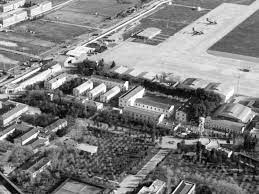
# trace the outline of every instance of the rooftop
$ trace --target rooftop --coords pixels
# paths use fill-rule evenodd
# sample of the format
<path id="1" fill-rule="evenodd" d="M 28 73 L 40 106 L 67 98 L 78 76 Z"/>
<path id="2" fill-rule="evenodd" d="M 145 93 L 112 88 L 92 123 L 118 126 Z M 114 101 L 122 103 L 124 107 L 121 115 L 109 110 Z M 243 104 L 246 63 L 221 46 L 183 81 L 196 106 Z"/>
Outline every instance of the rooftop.
<path id="1" fill-rule="evenodd" d="M 38 147 L 42 145 L 48 141 L 49 140 L 41 138 L 39 139 L 39 138 L 37 139 L 33 142 L 29 145 L 33 148 L 33 149 Z"/>
<path id="2" fill-rule="evenodd" d="M 100 84 L 89 92 L 94 93 L 100 92 L 98 91 L 101 90 L 107 87 L 106 86 L 104 83 L 102 83 Z"/>
<path id="3" fill-rule="evenodd" d="M 114 72 L 115 72 L 119 74 L 121 74 L 125 73 L 128 69 L 129 68 L 122 66 L 120 66 L 116 68 L 115 67 Z"/>
<path id="4" fill-rule="evenodd" d="M 31 130 L 27 132 L 21 136 L 15 139 L 21 139 L 23 141 L 27 139 L 36 133 L 38 133 L 39 129 L 40 128 L 35 127 L 37 128 L 34 128 Z"/>
<path id="5" fill-rule="evenodd" d="M 14 108 L 7 112 L 2 115 L 3 118 L 7 118 L 11 116 L 15 113 L 26 108 L 27 107 L 29 107 L 27 105 L 23 104 L 19 104 L 21 103 L 17 104 Z"/>
<path id="6" fill-rule="evenodd" d="M 120 88 L 117 86 L 114 87 L 104 94 L 104 96 L 109 96 L 114 93 L 119 92 L 120 92 Z"/>
<path id="7" fill-rule="evenodd" d="M 140 98 L 136 99 L 135 103 L 138 103 L 151 106 L 167 110 L 171 108 L 169 107 L 173 106 L 171 105 L 160 102 L 154 101 L 149 99 L 143 98 Z"/>
<path id="8" fill-rule="evenodd" d="M 125 107 L 123 111 L 133 112 L 141 115 L 146 115 L 150 117 L 159 118 L 157 117 L 161 116 L 161 113 L 159 113 L 151 111 L 143 110 L 143 109 L 131 106 L 127 107 Z"/>
<path id="9" fill-rule="evenodd" d="M 211 82 L 202 79 L 194 78 L 187 78 L 187 79 L 183 81 L 182 85 L 184 86 L 188 86 L 194 89 L 200 88 L 204 88 Z"/>
<path id="10" fill-rule="evenodd" d="M 189 194 L 190 190 L 195 186 L 195 184 L 190 182 L 184 181 L 182 180 L 175 190 L 171 193 L 174 194 Z"/>
<path id="11" fill-rule="evenodd" d="M 231 119 L 235 119 L 239 120 L 244 123 L 247 123 L 251 118 L 252 110 L 250 108 L 240 104 L 236 103 L 228 103 L 223 105 L 216 111 L 215 116 L 218 117 L 223 117 Z"/>
<path id="12" fill-rule="evenodd" d="M 212 82 L 214 83 L 210 83 L 206 86 L 205 90 L 211 91 L 221 94 L 226 94 L 230 91 L 234 89 L 234 86 L 230 84 L 222 83 L 218 83 Z"/>
<path id="13" fill-rule="evenodd" d="M 92 154 L 96 153 L 98 149 L 98 148 L 99 147 L 95 146 L 89 144 L 83 143 L 79 144 L 77 144 L 76 148 L 80 150 L 88 152 Z"/>
<path id="14" fill-rule="evenodd" d="M 65 119 L 60 119 L 52 123 L 43 129 L 43 131 L 47 132 L 50 131 L 51 131 L 57 127 L 67 122 Z"/>
<path id="15" fill-rule="evenodd" d="M 90 80 L 87 81 L 76 87 L 77 90 L 81 91 L 82 90 L 87 86 L 91 84 L 92 84 L 94 83 Z"/>
<path id="16" fill-rule="evenodd" d="M 134 88 L 130 90 L 126 93 L 124 95 L 120 96 L 120 99 L 128 100 L 129 99 L 133 96 L 137 94 L 139 92 L 143 90 L 144 90 L 146 89 L 140 86 L 138 86 L 134 87 Z"/>
<path id="17" fill-rule="evenodd" d="M 68 76 L 67 75 L 66 73 L 63 73 L 55 77 L 48 81 L 49 83 L 53 83 L 60 79 L 62 79 Z"/>
<path id="18" fill-rule="evenodd" d="M 67 52 L 66 54 L 70 56 L 76 57 L 80 57 L 80 56 L 89 52 L 93 50 L 93 48 L 81 46 L 79 46 L 74 49 Z"/>

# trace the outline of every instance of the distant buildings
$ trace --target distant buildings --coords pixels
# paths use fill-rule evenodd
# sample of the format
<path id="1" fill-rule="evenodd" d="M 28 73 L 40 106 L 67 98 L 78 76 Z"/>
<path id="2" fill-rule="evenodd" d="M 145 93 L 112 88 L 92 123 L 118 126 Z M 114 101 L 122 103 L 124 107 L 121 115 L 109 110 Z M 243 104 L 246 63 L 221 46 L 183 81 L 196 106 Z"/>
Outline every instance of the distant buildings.
<path id="1" fill-rule="evenodd" d="M 33 139 L 37 138 L 37 137 L 40 132 L 39 128 L 36 127 L 32 129 L 27 132 L 21 136 L 14 139 L 14 143 L 22 145 L 24 145 Z"/>
<path id="2" fill-rule="evenodd" d="M 158 102 L 144 98 L 139 98 L 135 100 L 134 106 L 139 108 L 142 109 L 162 114 L 165 114 L 165 117 L 169 118 L 173 113 L 174 107 L 173 105 L 165 104 L 161 102 Z"/>
<path id="3" fill-rule="evenodd" d="M 27 173 L 28 171 L 31 175 L 31 178 L 35 178 L 35 177 L 49 166 L 51 165 L 51 161 L 47 158 L 43 158 L 41 159 L 34 164 L 28 169 L 27 168 Z"/>
<path id="4" fill-rule="evenodd" d="M 5 3 L 0 3 L 0 12 L 7 12 L 20 8 L 18 7 L 22 7 L 25 3 L 27 1 L 23 0 L 16 0 L 12 1 L 9 1 Z"/>
<path id="5" fill-rule="evenodd" d="M 77 87 L 73 89 L 73 94 L 74 96 L 78 96 L 82 95 L 89 90 L 92 90 L 93 88 L 93 82 L 91 80 L 87 80 L 89 81 L 85 82 Z"/>
<path id="6" fill-rule="evenodd" d="M 60 119 L 52 123 L 46 127 L 41 130 L 41 134 L 39 135 L 45 138 L 47 138 L 52 134 L 66 127 L 68 124 L 67 120 L 63 119 Z"/>
<path id="7" fill-rule="evenodd" d="M 128 107 L 124 107 L 123 112 L 124 115 L 133 120 L 149 124 L 158 124 L 162 122 L 165 116 L 165 115 L 160 113 L 154 112 L 149 111 L 132 106 L 126 106 Z"/>
<path id="8" fill-rule="evenodd" d="M 90 91 L 88 92 L 88 96 L 90 100 L 93 100 L 106 92 L 107 88 L 105 84 L 103 83 L 102 83 Z"/>
<path id="9" fill-rule="evenodd" d="M 176 188 L 171 194 L 195 194 L 195 190 L 196 184 L 194 183 L 182 180 L 178 185 Z"/>
<path id="10" fill-rule="evenodd" d="M 117 86 L 123 91 L 127 91 L 129 87 L 129 82 L 127 81 L 122 81 L 113 79 L 100 76 L 94 75 L 92 77 L 91 75 L 91 80 L 95 83 L 99 84 L 104 83 L 107 87 L 108 88 L 112 88 L 116 86 Z"/>
<path id="11" fill-rule="evenodd" d="M 20 11 L 16 11 L 16 12 L 11 14 L 7 14 L 3 16 L 0 16 L 0 26 L 3 27 L 7 27 L 9 26 L 25 20 L 27 19 L 27 12 L 24 10 L 18 10 Z"/>
<path id="12" fill-rule="evenodd" d="M 134 88 L 130 90 L 126 93 L 119 97 L 119 106 L 122 107 L 133 106 L 136 99 L 138 98 L 142 98 L 144 94 L 145 90 L 146 89 L 140 86 L 137 86 L 135 87 Z"/>
<path id="13" fill-rule="evenodd" d="M 10 122 L 15 119 L 19 117 L 24 113 L 27 111 L 28 111 L 28 106 L 24 104 L 18 103 L 12 103 L 16 106 L 15 107 L 10 109 L 10 110 L 6 112 L 1 115 L 0 116 L 0 125 L 5 126 Z M 5 106 L 5 104 L 4 102 L 2 106 Z M 8 102 L 10 102 L 9 100 Z"/>
<path id="14" fill-rule="evenodd" d="M 163 194 L 165 190 L 166 186 L 166 183 L 162 181 L 157 179 L 158 180 L 156 180 L 148 187 L 142 187 L 142 189 L 137 193 L 140 194 Z"/>
<path id="15" fill-rule="evenodd" d="M 100 96 L 100 101 L 106 103 L 107 103 L 114 97 L 118 94 L 119 94 L 121 90 L 120 87 L 116 86 L 114 87 L 104 94 Z"/>
<path id="16" fill-rule="evenodd" d="M 62 74 L 61 74 L 55 77 L 50 80 L 44 82 L 44 87 L 49 90 L 54 90 L 61 86 L 63 84 L 67 81 L 67 75 L 68 74 L 64 73 Z"/>

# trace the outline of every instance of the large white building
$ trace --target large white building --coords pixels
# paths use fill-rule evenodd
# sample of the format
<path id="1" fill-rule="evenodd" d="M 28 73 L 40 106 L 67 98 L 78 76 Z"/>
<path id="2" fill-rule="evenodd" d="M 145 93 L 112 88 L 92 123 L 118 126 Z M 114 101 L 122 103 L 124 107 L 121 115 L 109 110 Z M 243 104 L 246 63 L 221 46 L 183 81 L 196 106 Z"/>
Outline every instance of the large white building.
<path id="1" fill-rule="evenodd" d="M 114 97 L 120 93 L 121 89 L 117 86 L 114 87 L 104 94 L 100 96 L 100 101 L 103 102 L 107 103 Z"/>
<path id="2" fill-rule="evenodd" d="M 163 181 L 157 179 L 148 187 L 144 186 L 138 193 L 139 194 L 163 194 L 165 190 L 166 186 L 166 183 Z"/>
<path id="3" fill-rule="evenodd" d="M 50 80 L 44 82 L 44 85 L 45 89 L 52 90 L 54 90 L 61 86 L 63 84 L 67 81 L 67 77 L 68 77 L 66 73 L 62 73 L 64 74 L 61 74 L 57 76 Z"/>
<path id="4" fill-rule="evenodd" d="M 15 139 L 14 138 L 14 143 L 22 145 L 24 145 L 30 141 L 36 138 L 37 138 L 37 137 L 40 132 L 39 128 L 36 127 L 36 128 L 31 129 L 31 130 L 19 137 Z"/>
<path id="5" fill-rule="evenodd" d="M 218 94 L 221 98 L 223 102 L 227 102 L 234 94 L 235 92 L 235 88 L 234 86 L 230 84 L 216 83 L 211 83 L 204 89 L 207 91 L 211 91 Z"/>
<path id="6" fill-rule="evenodd" d="M 162 122 L 165 116 L 164 114 L 159 113 L 145 110 L 132 106 L 126 106 L 128 107 L 124 107 L 123 112 L 124 115 L 131 119 L 135 121 L 137 121 L 149 124 L 158 124 Z"/>
<path id="7" fill-rule="evenodd" d="M 126 93 L 119 97 L 119 106 L 122 107 L 133 106 L 136 99 L 138 98 L 142 98 L 145 92 L 145 88 L 144 88 L 140 86 L 138 86 L 134 87 L 134 88 L 130 90 Z"/>
<path id="8" fill-rule="evenodd" d="M 146 110 L 163 114 L 165 114 L 165 117 L 168 118 L 173 114 L 174 106 L 172 105 L 167 104 L 159 102 L 154 101 L 149 99 L 143 98 L 139 98 L 135 100 L 134 106 L 135 106 L 142 109 Z"/>
<path id="9" fill-rule="evenodd" d="M 73 89 L 73 94 L 74 96 L 78 96 L 82 95 L 89 90 L 92 90 L 93 88 L 93 82 L 91 80 L 87 80 L 89 81 L 85 82 L 82 84 Z"/>
<path id="10" fill-rule="evenodd" d="M 88 96 L 90 100 L 93 100 L 106 92 L 107 88 L 105 84 L 103 83 L 102 83 L 90 91 L 88 92 Z"/>
<path id="11" fill-rule="evenodd" d="M 20 7 L 21 7 L 25 4 L 26 0 L 13 0 L 15 1 L 11 1 L 4 3 L 0 3 L 0 12 L 8 12 L 19 8 Z"/>
<path id="12" fill-rule="evenodd" d="M 108 88 L 112 88 L 116 86 L 121 87 L 119 88 L 123 91 L 127 91 L 129 87 L 129 82 L 127 81 L 121 81 L 113 79 L 112 79 L 105 77 L 94 75 L 92 77 L 91 75 L 91 80 L 95 83 L 99 84 L 104 83 L 107 87 Z"/>
<path id="13" fill-rule="evenodd" d="M 52 9 L 52 2 L 48 1 L 45 1 L 41 3 L 33 6 L 27 9 L 29 19 L 30 18 L 32 18 L 43 13 Z"/>
<path id="14" fill-rule="evenodd" d="M 7 27 L 12 25 L 18 23 L 27 19 L 27 12 L 24 10 L 20 10 L 16 11 L 17 12 L 11 14 L 7 14 L 3 16 L 0 16 L 0 23 L 1 27 Z"/>
<path id="15" fill-rule="evenodd" d="M 0 116 L 0 125 L 5 126 L 10 122 L 15 119 L 17 118 L 27 111 L 28 111 L 28 106 L 24 104 L 18 103 L 16 103 L 14 108 L 13 108 L 7 112 L 1 115 Z"/>

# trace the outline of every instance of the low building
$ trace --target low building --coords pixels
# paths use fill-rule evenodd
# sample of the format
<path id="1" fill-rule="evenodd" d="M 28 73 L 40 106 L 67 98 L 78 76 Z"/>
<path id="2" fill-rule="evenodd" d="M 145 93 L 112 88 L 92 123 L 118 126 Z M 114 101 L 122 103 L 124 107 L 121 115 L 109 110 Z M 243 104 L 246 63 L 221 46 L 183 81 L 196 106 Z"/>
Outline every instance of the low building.
<path id="1" fill-rule="evenodd" d="M 120 67 L 115 67 L 113 71 L 116 73 L 121 74 L 125 73 L 128 69 L 129 68 L 122 66 L 118 66 Z"/>
<path id="2" fill-rule="evenodd" d="M 90 100 L 93 100 L 106 92 L 107 88 L 105 84 L 103 83 L 102 83 L 90 91 L 88 92 L 88 96 Z"/>
<path id="3" fill-rule="evenodd" d="M 148 28 L 147 28 L 142 31 L 136 35 L 138 38 L 145 39 L 151 39 L 161 33 L 161 29 L 152 27 Z"/>
<path id="4" fill-rule="evenodd" d="M 118 80 L 105 77 L 101 76 L 93 75 L 92 77 L 91 75 L 91 80 L 95 83 L 99 84 L 104 83 L 107 87 L 108 88 L 112 88 L 116 86 L 117 86 L 123 91 L 127 91 L 129 88 L 129 82 L 127 81 L 122 81 Z"/>
<path id="5" fill-rule="evenodd" d="M 0 140 L 3 140 L 8 137 L 8 135 L 12 134 L 16 129 L 16 124 L 14 124 L 10 126 L 1 131 L 0 132 Z"/>
<path id="6" fill-rule="evenodd" d="M 144 187 L 137 193 L 140 194 L 163 194 L 165 190 L 166 186 L 166 183 L 163 181 L 156 179 L 158 180 L 156 180 L 148 187 Z"/>
<path id="7" fill-rule="evenodd" d="M 159 102 L 154 101 L 149 99 L 143 98 L 139 98 L 135 100 L 134 106 L 135 106 L 141 109 L 147 110 L 152 112 L 156 112 L 161 114 L 165 114 L 165 117 L 168 118 L 173 114 L 174 106 L 172 105 L 167 104 Z"/>
<path id="8" fill-rule="evenodd" d="M 37 137 L 40 132 L 39 128 L 36 127 L 36 128 L 31 129 L 31 130 L 19 137 L 14 139 L 14 143 L 17 144 L 24 145 L 30 141 L 36 138 L 37 138 Z"/>
<path id="9" fill-rule="evenodd" d="M 119 106 L 122 107 L 133 106 L 136 99 L 138 98 L 142 98 L 145 92 L 145 88 L 144 88 L 140 86 L 138 86 L 134 87 L 134 88 L 130 90 L 126 93 L 119 97 Z"/>
<path id="10" fill-rule="evenodd" d="M 117 86 L 114 87 L 110 90 L 104 94 L 100 96 L 100 101 L 106 103 L 107 103 L 114 97 L 120 93 L 121 89 Z"/>
<path id="11" fill-rule="evenodd" d="M 67 127 L 68 123 L 67 120 L 63 119 L 59 119 L 41 130 L 41 134 L 44 134 L 44 137 L 47 137 L 52 134 L 58 131 L 59 130 L 63 129 L 63 128 Z"/>
<path id="12" fill-rule="evenodd" d="M 52 9 L 52 3 L 49 1 L 45 1 L 41 3 L 28 8 L 27 10 L 28 16 L 29 18 L 33 18 L 44 13 L 45 12 L 46 12 Z"/>
<path id="13" fill-rule="evenodd" d="M 205 89 L 210 83 L 211 82 L 202 79 L 196 78 L 188 78 L 182 82 L 178 87 L 182 87 L 187 88 L 196 89 L 200 88 Z"/>
<path id="14" fill-rule="evenodd" d="M 66 53 L 66 55 L 77 58 L 80 58 L 84 55 L 92 52 L 96 49 L 92 48 L 83 46 L 79 46 L 74 49 L 70 50 Z"/>
<path id="15" fill-rule="evenodd" d="M 31 178 L 35 178 L 38 174 L 45 170 L 47 167 L 51 165 L 51 160 L 50 160 L 47 158 L 42 158 L 28 169 L 27 168 L 27 173 L 28 171 L 31 175 Z"/>
<path id="16" fill-rule="evenodd" d="M 28 111 L 28 106 L 24 104 L 19 103 L 15 104 L 14 102 L 15 105 L 16 106 L 7 112 L 1 115 L 0 116 L 0 125 L 5 126 L 13 120 L 19 117 L 24 113 L 27 111 Z"/>
<path id="17" fill-rule="evenodd" d="M 141 109 L 136 107 L 130 106 L 126 107 L 124 107 L 123 112 L 124 115 L 131 119 L 135 121 L 137 121 L 149 124 L 158 124 L 162 122 L 164 118 L 165 115 L 160 113 L 154 112 L 149 111 Z"/>
<path id="18" fill-rule="evenodd" d="M 85 82 L 82 84 L 73 89 L 73 94 L 74 96 L 78 96 L 82 95 L 89 90 L 92 90 L 93 88 L 93 82 L 91 80 L 87 80 L 89 81 Z"/>
<path id="19" fill-rule="evenodd" d="M 85 107 L 98 110 L 102 110 L 103 108 L 103 103 L 98 102 L 91 100 L 85 100 L 82 102 Z"/>
<path id="20" fill-rule="evenodd" d="M 80 143 L 82 144 L 77 144 L 76 148 L 83 151 L 93 154 L 97 153 L 98 149 L 98 147 L 96 146 L 91 145 L 84 143 Z"/>
<path id="21" fill-rule="evenodd" d="M 195 190 L 196 184 L 194 183 L 182 180 L 178 185 L 176 188 L 171 194 L 194 194 L 195 192 Z"/>
<path id="22" fill-rule="evenodd" d="M 37 152 L 40 147 L 45 146 L 50 144 L 48 143 L 50 143 L 48 138 L 37 138 L 36 140 L 29 145 L 35 153 L 36 152 Z"/>
<path id="23" fill-rule="evenodd" d="M 235 87 L 233 85 L 220 83 L 211 83 L 207 85 L 205 89 L 206 91 L 210 91 L 218 94 L 221 98 L 223 102 L 225 102 L 229 101 L 230 98 L 234 95 L 235 91 Z"/>
<path id="24" fill-rule="evenodd" d="M 8 12 L 19 8 L 20 7 L 21 7 L 25 4 L 26 0 L 15 0 L 13 1 L 9 1 L 5 3 L 0 3 L 0 12 Z"/>
<path id="25" fill-rule="evenodd" d="M 67 81 L 67 77 L 68 77 L 66 73 L 62 73 L 64 74 L 61 74 L 57 76 L 50 80 L 44 82 L 44 85 L 45 89 L 52 90 L 54 90 L 61 86 L 63 84 Z"/>

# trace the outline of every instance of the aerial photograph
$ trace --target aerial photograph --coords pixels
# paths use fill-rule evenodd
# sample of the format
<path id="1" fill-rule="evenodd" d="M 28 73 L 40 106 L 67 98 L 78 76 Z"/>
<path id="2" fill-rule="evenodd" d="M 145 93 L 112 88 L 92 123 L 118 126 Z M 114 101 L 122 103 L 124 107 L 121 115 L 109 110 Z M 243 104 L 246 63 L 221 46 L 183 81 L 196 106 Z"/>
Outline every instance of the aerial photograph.
<path id="1" fill-rule="evenodd" d="M 259 0 L 0 0 L 0 194 L 259 194 Z"/>

